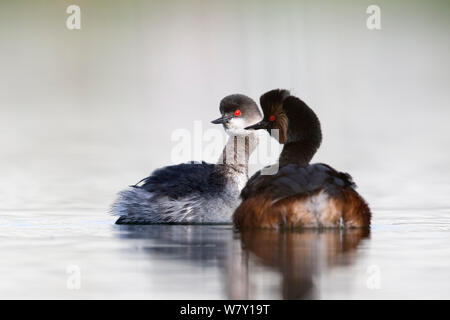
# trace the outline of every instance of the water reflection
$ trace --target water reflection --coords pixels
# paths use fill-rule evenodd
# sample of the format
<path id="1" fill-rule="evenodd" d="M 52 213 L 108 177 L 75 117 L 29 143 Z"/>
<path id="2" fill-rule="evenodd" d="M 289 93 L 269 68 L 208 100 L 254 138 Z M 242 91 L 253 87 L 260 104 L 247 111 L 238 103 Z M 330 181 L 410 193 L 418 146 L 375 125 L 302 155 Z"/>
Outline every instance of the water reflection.
<path id="1" fill-rule="evenodd" d="M 241 233 L 242 250 L 248 253 L 247 258 L 253 260 L 258 264 L 269 267 L 279 273 L 281 277 L 280 292 L 280 297 L 284 299 L 301 299 L 316 298 L 316 289 L 314 283 L 314 279 L 331 267 L 338 265 L 350 265 L 356 258 L 356 249 L 362 239 L 369 237 L 369 230 L 355 229 L 353 230 L 315 230 L 293 231 L 278 231 L 268 230 L 248 231 Z M 246 283 L 252 283 L 251 278 L 255 276 L 249 269 L 247 273 L 250 278 Z M 252 298 L 252 296 L 244 293 L 240 298 Z"/>
<path id="2" fill-rule="evenodd" d="M 118 235 L 120 238 L 146 240 L 143 244 L 140 245 L 141 249 L 152 255 L 164 255 L 180 264 L 180 270 L 182 267 L 182 263 L 199 264 L 203 266 L 215 266 L 218 261 L 225 261 L 228 255 L 227 249 L 232 239 L 232 226 L 196 225 L 121 225 L 116 227 L 119 231 Z"/>
<path id="3" fill-rule="evenodd" d="M 150 259 L 164 258 L 181 273 L 186 271 L 185 264 L 201 268 L 217 268 L 221 277 L 221 283 L 223 287 L 223 297 L 229 299 L 250 299 L 267 298 L 300 299 L 317 298 L 317 290 L 315 280 L 332 267 L 339 265 L 343 266 L 352 264 L 357 257 L 356 249 L 362 240 L 369 237 L 369 230 L 320 230 L 286 231 L 260 230 L 235 232 L 231 226 L 169 225 L 137 226 L 125 226 L 117 226 L 119 238 L 131 240 L 134 247 L 139 240 L 139 252 L 144 251 Z M 186 286 L 189 287 L 190 274 L 186 273 Z"/>

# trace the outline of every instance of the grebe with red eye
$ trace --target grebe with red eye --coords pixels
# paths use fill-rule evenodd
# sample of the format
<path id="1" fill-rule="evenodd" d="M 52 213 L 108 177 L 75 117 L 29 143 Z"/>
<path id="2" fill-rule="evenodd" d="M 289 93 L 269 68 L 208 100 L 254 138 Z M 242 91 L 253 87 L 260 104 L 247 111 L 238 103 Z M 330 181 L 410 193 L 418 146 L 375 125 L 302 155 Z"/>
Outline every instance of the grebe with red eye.
<path id="1" fill-rule="evenodd" d="M 188 163 L 164 167 L 156 170 L 152 174 L 135 185 L 119 193 L 118 197 L 112 207 L 113 214 L 120 216 L 116 223 L 121 224 L 190 223 L 231 223 L 232 213 L 240 203 L 239 194 L 248 179 L 248 158 L 257 145 L 257 136 L 253 130 L 248 130 L 244 128 L 260 121 L 262 117 L 257 105 L 251 98 L 240 94 L 235 94 L 223 98 L 220 104 L 221 117 L 213 121 L 214 124 L 222 124 L 224 128 L 230 137 L 222 155 L 217 164 L 199 163 Z M 238 142 L 243 142 L 243 146 L 238 146 Z"/>
<path id="2" fill-rule="evenodd" d="M 260 171 L 251 177 L 241 193 L 242 202 L 234 213 L 233 220 L 236 227 L 240 229 L 251 228 L 291 228 L 370 227 L 371 212 L 366 202 L 355 190 L 356 186 L 349 174 L 340 172 L 325 164 L 308 164 L 320 146 L 322 139 L 320 123 L 315 113 L 301 100 L 293 96 L 286 90 L 272 90 L 261 96 L 260 101 L 264 114 L 264 120 L 246 129 L 266 129 L 271 133 L 273 128 L 279 130 L 279 142 L 284 144 L 279 160 L 279 171 L 273 175 L 262 175 Z"/>

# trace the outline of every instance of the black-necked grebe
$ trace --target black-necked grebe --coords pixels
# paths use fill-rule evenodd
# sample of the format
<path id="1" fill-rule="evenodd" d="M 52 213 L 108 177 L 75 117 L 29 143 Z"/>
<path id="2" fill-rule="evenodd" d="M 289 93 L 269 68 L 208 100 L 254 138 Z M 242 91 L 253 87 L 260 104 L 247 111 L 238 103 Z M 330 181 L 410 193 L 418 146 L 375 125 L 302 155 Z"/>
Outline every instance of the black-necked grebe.
<path id="1" fill-rule="evenodd" d="M 221 117 L 211 122 L 217 124 L 222 124 L 230 137 L 217 164 L 201 163 L 193 162 L 164 167 L 156 170 L 148 177 L 142 180 L 137 184 L 119 193 L 118 197 L 112 207 L 113 214 L 120 216 L 116 223 L 121 224 L 189 223 L 231 223 L 232 214 L 240 202 L 239 194 L 248 179 L 248 158 L 257 145 L 257 136 L 253 130 L 245 130 L 245 128 L 260 121 L 262 117 L 257 105 L 251 98 L 240 94 L 234 94 L 223 98 L 220 104 Z"/>
<path id="2" fill-rule="evenodd" d="M 260 100 L 264 115 L 264 120 L 246 129 L 266 129 L 270 133 L 272 129 L 279 129 L 279 140 L 284 146 L 279 158 L 279 171 L 274 175 L 262 175 L 260 171 L 250 178 L 246 186 L 241 193 L 242 202 L 235 212 L 233 218 L 236 228 L 276 228 L 283 227 L 287 228 L 308 227 L 369 227 L 371 215 L 369 207 L 362 197 L 355 190 L 356 186 L 349 174 L 337 171 L 328 165 L 324 164 L 308 164 L 321 144 L 322 137 L 320 123 L 315 113 L 301 100 L 293 96 L 286 90 L 272 90 L 263 95 Z"/>

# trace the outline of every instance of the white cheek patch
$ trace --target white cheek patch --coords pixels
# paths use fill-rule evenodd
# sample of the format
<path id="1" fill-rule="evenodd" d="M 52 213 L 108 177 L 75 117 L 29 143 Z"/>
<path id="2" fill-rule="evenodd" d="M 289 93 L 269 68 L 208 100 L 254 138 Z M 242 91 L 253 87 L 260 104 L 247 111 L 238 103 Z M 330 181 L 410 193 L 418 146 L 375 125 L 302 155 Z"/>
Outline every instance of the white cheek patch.
<path id="1" fill-rule="evenodd" d="M 246 134 L 247 134 L 247 130 L 244 130 L 244 128 L 248 126 L 248 125 L 244 119 L 237 117 L 236 118 L 232 118 L 228 123 L 227 130 L 228 133 L 233 135 Z"/>
<path id="2" fill-rule="evenodd" d="M 233 118 L 229 121 L 229 127 L 232 128 L 238 129 L 240 128 L 242 129 L 246 127 L 246 121 L 245 123 L 244 119 L 237 117 Z"/>

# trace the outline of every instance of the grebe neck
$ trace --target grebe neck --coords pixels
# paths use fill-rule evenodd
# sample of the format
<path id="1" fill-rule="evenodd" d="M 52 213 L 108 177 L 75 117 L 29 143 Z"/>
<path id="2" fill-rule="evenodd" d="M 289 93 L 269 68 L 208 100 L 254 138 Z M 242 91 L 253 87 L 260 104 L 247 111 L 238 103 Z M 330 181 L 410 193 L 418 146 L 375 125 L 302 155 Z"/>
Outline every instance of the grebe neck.
<path id="1" fill-rule="evenodd" d="M 301 100 L 292 96 L 285 100 L 283 107 L 288 118 L 286 142 L 285 143 L 279 159 L 279 165 L 293 164 L 308 165 L 321 144 L 322 140 L 321 124 L 315 112 L 310 108 Z"/>
<path id="2" fill-rule="evenodd" d="M 245 174 L 248 178 L 248 164 L 250 156 L 256 148 L 258 143 L 258 137 L 255 131 L 251 131 L 246 135 L 231 135 L 228 140 L 228 141 L 223 150 L 222 154 L 217 163 L 229 166 L 239 172 Z"/>
<path id="3" fill-rule="evenodd" d="M 302 140 L 304 141 L 287 142 L 284 146 L 279 158 L 279 163 L 280 167 L 284 166 L 288 164 L 296 164 L 305 165 L 309 164 L 320 145 L 321 144 L 310 140 Z"/>

